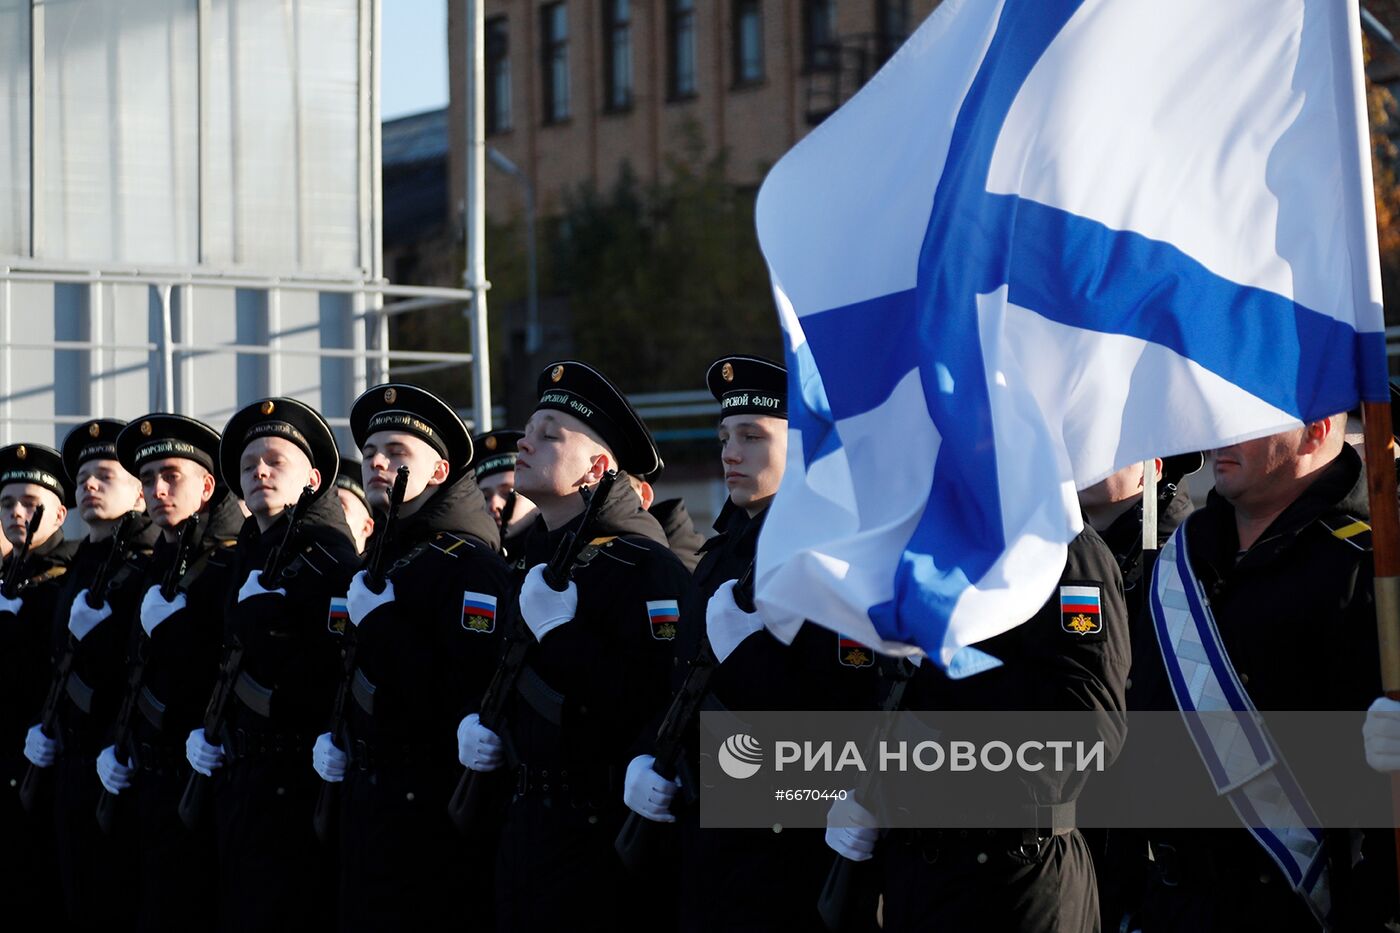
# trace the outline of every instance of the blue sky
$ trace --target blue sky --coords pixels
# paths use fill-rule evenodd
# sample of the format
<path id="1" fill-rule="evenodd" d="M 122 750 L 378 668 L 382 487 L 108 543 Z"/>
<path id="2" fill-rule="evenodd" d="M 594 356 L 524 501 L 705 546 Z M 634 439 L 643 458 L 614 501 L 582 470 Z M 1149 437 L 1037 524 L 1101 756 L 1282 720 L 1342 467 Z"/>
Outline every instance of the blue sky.
<path id="1" fill-rule="evenodd" d="M 446 35 L 446 0 L 384 0 L 382 7 L 381 115 L 384 120 L 445 106 L 448 101 L 448 77 Z"/>

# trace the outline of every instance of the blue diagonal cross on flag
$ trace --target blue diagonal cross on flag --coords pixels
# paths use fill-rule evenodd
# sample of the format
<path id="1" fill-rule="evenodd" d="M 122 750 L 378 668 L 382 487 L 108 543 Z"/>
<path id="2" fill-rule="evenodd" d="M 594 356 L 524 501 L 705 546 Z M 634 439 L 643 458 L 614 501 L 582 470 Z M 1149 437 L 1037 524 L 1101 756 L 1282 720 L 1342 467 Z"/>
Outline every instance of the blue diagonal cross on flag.
<path id="1" fill-rule="evenodd" d="M 1134 461 L 1264 435 L 1388 396 L 1356 5 L 1322 0 L 1180 0 L 946 0 L 866 88 L 783 158 L 763 184 L 757 222 L 788 342 L 790 431 L 788 471 L 760 541 L 758 598 L 775 633 L 789 638 L 806 618 L 897 653 L 915 645 L 958 676 L 994 662 L 966 647 L 1028 619 L 1050 595 L 1080 521 L 1075 491 Z"/>

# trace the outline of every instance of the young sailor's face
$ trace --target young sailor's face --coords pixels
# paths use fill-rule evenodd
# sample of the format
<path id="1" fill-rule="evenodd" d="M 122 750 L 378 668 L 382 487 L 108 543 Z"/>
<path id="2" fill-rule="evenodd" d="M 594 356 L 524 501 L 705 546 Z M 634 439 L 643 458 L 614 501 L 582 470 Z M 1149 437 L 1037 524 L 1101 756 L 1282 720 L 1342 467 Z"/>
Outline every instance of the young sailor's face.
<path id="1" fill-rule="evenodd" d="M 597 456 L 606 451 L 598 440 L 578 418 L 558 411 L 542 409 L 535 412 L 525 426 L 525 434 L 517 443 L 518 453 L 515 474 L 515 489 L 532 499 L 568 497 L 583 486 Z"/>
<path id="2" fill-rule="evenodd" d="M 81 517 L 86 522 L 115 520 L 130 510 L 140 510 L 142 491 L 140 482 L 125 470 L 118 461 L 107 459 L 94 459 L 83 462 L 76 473 L 77 503 Z"/>
<path id="3" fill-rule="evenodd" d="M 721 420 L 718 431 L 725 485 L 735 506 L 754 512 L 764 508 L 776 493 L 781 482 L 787 453 L 787 420 L 764 415 L 743 414 L 728 416 Z"/>
<path id="4" fill-rule="evenodd" d="M 212 475 L 201 465 L 185 458 L 167 458 L 145 463 L 140 469 L 140 479 L 150 517 L 157 526 L 164 530 L 171 530 L 199 511 L 212 495 L 214 484 Z"/>
<path id="5" fill-rule="evenodd" d="M 434 483 L 435 474 L 447 475 L 447 463 L 433 447 L 416 435 L 401 432 L 379 431 L 369 436 L 362 448 L 362 481 L 370 506 L 386 513 L 399 466 L 410 468 L 405 490 L 404 502 L 411 502 L 424 492 L 429 485 Z"/>
<path id="6" fill-rule="evenodd" d="M 246 446 L 240 459 L 240 480 L 245 501 L 254 516 L 272 517 L 293 506 L 307 484 L 319 489 L 320 478 L 306 454 L 297 445 L 282 437 L 269 436 L 255 439 Z"/>
<path id="7" fill-rule="evenodd" d="M 12 546 L 22 545 L 26 536 L 26 531 L 37 507 L 42 505 L 45 511 L 42 521 L 35 531 L 31 546 L 37 547 L 47 540 L 63 522 L 66 512 L 57 496 L 47 487 L 29 483 L 9 483 L 0 489 L 0 525 L 6 538 Z"/>

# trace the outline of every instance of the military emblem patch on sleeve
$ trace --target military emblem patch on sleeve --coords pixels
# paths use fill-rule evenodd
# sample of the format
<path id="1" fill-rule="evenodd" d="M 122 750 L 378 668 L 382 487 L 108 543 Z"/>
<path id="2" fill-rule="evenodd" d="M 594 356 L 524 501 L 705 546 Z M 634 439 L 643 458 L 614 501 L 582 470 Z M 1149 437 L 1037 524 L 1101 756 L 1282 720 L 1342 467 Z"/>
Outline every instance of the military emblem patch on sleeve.
<path id="1" fill-rule="evenodd" d="M 496 597 L 478 592 L 467 591 L 463 593 L 462 614 L 462 627 L 468 631 L 484 634 L 494 633 L 497 603 Z"/>
<path id="2" fill-rule="evenodd" d="M 328 630 L 334 635 L 344 635 L 349 624 L 348 601 L 343 597 L 332 597 L 330 601 L 327 623 Z"/>
<path id="3" fill-rule="evenodd" d="M 676 635 L 679 618 L 678 600 L 653 600 L 646 603 L 652 636 L 658 640 L 673 640 Z"/>
<path id="4" fill-rule="evenodd" d="M 844 666 L 861 668 L 871 666 L 874 662 L 873 651 L 867 646 L 853 639 L 843 636 L 838 636 L 838 660 Z"/>
<path id="5" fill-rule="evenodd" d="M 1100 587 L 1084 585 L 1064 585 L 1059 588 L 1061 623 L 1063 631 L 1079 636 L 1085 636 L 1099 634 L 1103 631 L 1101 612 Z"/>

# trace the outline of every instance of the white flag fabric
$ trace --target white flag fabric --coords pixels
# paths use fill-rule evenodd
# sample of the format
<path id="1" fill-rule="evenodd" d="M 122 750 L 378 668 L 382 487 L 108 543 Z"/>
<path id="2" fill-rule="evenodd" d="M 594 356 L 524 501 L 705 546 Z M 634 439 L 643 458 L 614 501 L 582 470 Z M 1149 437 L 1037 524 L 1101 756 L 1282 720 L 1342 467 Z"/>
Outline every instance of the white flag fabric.
<path id="1" fill-rule="evenodd" d="M 789 372 L 789 461 L 759 544 L 757 598 L 770 629 L 789 640 L 805 618 L 893 654 L 924 652 L 956 677 L 995 663 L 967 646 L 1008 630 L 1033 615 L 1051 595 L 1081 521 L 1076 492 L 1131 462 L 1263 436 L 1387 396 L 1383 328 L 1356 0 L 946 0 L 871 82 L 777 163 L 759 193 L 757 225 L 786 337 Z"/>

